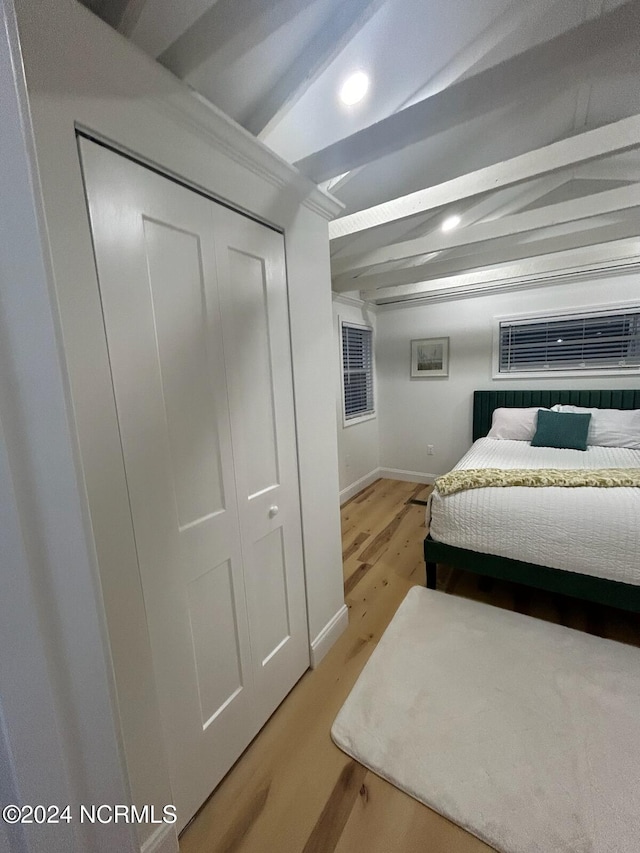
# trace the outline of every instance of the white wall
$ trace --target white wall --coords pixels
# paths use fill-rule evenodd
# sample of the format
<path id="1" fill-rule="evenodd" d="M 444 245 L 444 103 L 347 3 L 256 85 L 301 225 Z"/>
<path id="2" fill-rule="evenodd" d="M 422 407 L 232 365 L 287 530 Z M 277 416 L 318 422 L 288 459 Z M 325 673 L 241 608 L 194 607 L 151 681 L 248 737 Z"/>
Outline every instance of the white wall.
<path id="1" fill-rule="evenodd" d="M 0 190 L 3 212 L 0 218 L 0 690 L 0 803 L 69 804 L 76 816 L 78 803 L 125 803 L 130 796 L 120 749 L 110 661 L 104 642 L 104 624 L 95 557 L 74 432 L 69 419 L 68 389 L 59 342 L 59 329 L 52 303 L 52 276 L 44 236 L 43 215 L 12 3 L 2 2 L 0 6 Z M 82 851 L 133 853 L 136 848 L 134 826 L 112 824 L 98 827 L 75 820 L 71 823 L 6 825 L 0 831 L 0 848 L 23 852 L 78 853 Z"/>
<path id="2" fill-rule="evenodd" d="M 61 602 L 64 629 L 93 637 L 103 627 L 92 607 L 108 617 L 109 643 L 101 635 L 99 652 L 115 671 L 120 727 L 134 802 L 161 805 L 172 800 L 163 758 L 161 730 L 128 501 L 90 231 L 76 139 L 77 126 L 284 230 L 286 244 L 308 614 L 312 662 L 318 662 L 349 621 L 343 597 L 339 517 L 337 447 L 334 411 L 334 344 L 332 323 L 327 219 L 338 212 L 339 206 L 224 115 L 195 98 L 184 85 L 74 0 L 16 0 L 38 175 L 34 184 L 44 216 L 43 250 L 51 265 L 50 299 L 45 318 L 58 334 L 55 342 L 65 393 L 47 379 L 57 363 L 46 348 L 23 333 L 22 347 L 31 347 L 32 372 L 41 378 L 39 392 L 60 410 L 77 445 L 77 471 L 65 455 L 42 452 L 42 466 L 57 464 L 66 477 L 79 477 L 88 544 L 100 570 L 99 582 L 78 561 L 76 591 Z M 91 740 L 90 758 L 102 752 L 103 776 L 96 779 L 95 791 L 105 789 L 108 771 L 119 758 L 98 728 L 109 710 L 94 709 L 96 737 Z M 65 673 L 90 707 L 103 697 L 92 678 Z M 173 836 L 149 836 L 152 827 L 139 827 L 146 851 L 178 848 Z M 51 499 L 46 511 L 58 516 L 77 507 Z M 52 433 L 44 406 L 31 426 Z M 91 802 L 127 802 L 130 795 L 92 797 Z M 44 531 L 41 547 L 45 554 L 56 529 Z M 93 791 L 89 768 L 83 792 Z M 118 827 L 111 834 L 131 833 L 131 827 Z M 84 651 L 87 661 L 95 648 L 87 643 Z M 111 849 L 126 850 L 125 843 L 113 843 Z M 68 725 L 77 723 L 71 706 Z M 35 317 L 19 317 L 28 327 Z M 15 382 L 16 395 L 23 393 L 20 381 Z M 68 567 L 66 584 L 76 577 Z M 22 315 L 27 315 L 28 303 L 23 299 Z M 51 472 L 49 491 L 57 484 Z M 76 738 L 77 752 L 85 744 Z"/>
<path id="3" fill-rule="evenodd" d="M 374 404 L 377 412 L 374 417 L 358 423 L 344 424 L 342 382 L 340 352 L 342 344 L 341 333 L 341 321 L 373 326 L 375 352 L 376 315 L 371 306 L 367 306 L 359 300 L 344 298 L 334 295 L 333 304 L 335 364 L 336 413 L 338 437 L 339 481 L 341 503 L 347 500 L 379 476 L 379 426 L 377 389 L 374 383 Z"/>
<path id="4" fill-rule="evenodd" d="M 476 390 L 567 388 L 640 388 L 640 376 L 577 376 L 573 378 L 513 379 L 492 379 L 493 317 L 506 314 L 561 309 L 571 310 L 611 302 L 639 299 L 640 295 L 637 272 L 589 281 L 579 281 L 481 297 L 405 306 L 379 307 L 377 315 L 377 345 L 376 352 L 380 414 L 380 463 L 383 468 L 396 468 L 423 474 L 426 480 L 449 470 L 470 446 L 472 438 L 472 393 Z M 410 339 L 450 336 L 449 378 L 410 379 Z M 427 456 L 427 444 L 434 444 L 434 456 Z"/>

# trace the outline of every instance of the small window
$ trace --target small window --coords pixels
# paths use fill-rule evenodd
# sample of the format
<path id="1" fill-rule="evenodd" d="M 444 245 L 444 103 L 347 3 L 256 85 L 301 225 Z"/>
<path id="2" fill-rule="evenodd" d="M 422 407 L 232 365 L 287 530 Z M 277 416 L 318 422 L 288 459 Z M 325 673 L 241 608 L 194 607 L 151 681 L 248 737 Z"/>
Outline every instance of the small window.
<path id="1" fill-rule="evenodd" d="M 590 312 L 523 319 L 505 319 L 499 322 L 499 341 L 498 374 L 565 371 L 573 372 L 605 370 L 619 372 L 640 369 L 640 306 L 617 311 Z"/>
<path id="2" fill-rule="evenodd" d="M 342 322 L 342 356 L 344 413 L 345 421 L 374 414 L 372 328 Z"/>

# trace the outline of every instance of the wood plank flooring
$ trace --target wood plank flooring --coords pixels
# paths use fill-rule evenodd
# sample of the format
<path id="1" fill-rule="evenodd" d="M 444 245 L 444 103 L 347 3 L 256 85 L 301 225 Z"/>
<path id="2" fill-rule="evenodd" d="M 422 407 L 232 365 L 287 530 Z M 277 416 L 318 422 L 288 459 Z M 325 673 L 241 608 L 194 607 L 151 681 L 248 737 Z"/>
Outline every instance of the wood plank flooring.
<path id="1" fill-rule="evenodd" d="M 350 613 L 350 626 L 316 670 L 307 672 L 250 745 L 181 837 L 180 853 L 425 853 L 488 853 L 491 848 L 363 768 L 335 747 L 329 736 L 331 724 L 383 632 L 411 585 L 426 583 L 421 544 L 425 536 L 424 507 L 407 503 L 411 498 L 425 500 L 429 487 L 383 479 L 364 490 L 342 508 L 345 597 Z M 439 587 L 454 595 L 462 595 L 640 646 L 640 624 L 637 616 L 495 581 L 488 587 L 472 574 L 440 568 Z"/>

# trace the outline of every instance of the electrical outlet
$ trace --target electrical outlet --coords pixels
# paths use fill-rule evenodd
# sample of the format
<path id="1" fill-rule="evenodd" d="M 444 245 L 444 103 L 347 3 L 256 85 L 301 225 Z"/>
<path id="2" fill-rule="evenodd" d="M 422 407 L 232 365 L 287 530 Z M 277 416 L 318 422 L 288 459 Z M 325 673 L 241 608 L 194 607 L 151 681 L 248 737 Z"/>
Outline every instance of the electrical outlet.
<path id="1" fill-rule="evenodd" d="M 428 446 L 427 444 L 427 455 L 434 455 L 434 445 L 429 444 Z"/>

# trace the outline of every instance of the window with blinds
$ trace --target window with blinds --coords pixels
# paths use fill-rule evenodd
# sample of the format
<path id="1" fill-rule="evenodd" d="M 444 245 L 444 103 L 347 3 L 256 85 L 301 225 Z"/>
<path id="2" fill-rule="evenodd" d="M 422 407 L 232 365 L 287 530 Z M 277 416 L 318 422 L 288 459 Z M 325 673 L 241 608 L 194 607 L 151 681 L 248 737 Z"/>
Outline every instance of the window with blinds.
<path id="1" fill-rule="evenodd" d="M 342 351 L 344 414 L 345 420 L 372 414 L 374 413 L 373 376 L 373 361 L 372 328 L 342 322 Z"/>
<path id="2" fill-rule="evenodd" d="M 613 312 L 586 313 L 501 321 L 499 325 L 499 374 L 507 374 L 526 372 L 579 371 L 636 369 L 640 368 L 640 306 Z"/>

